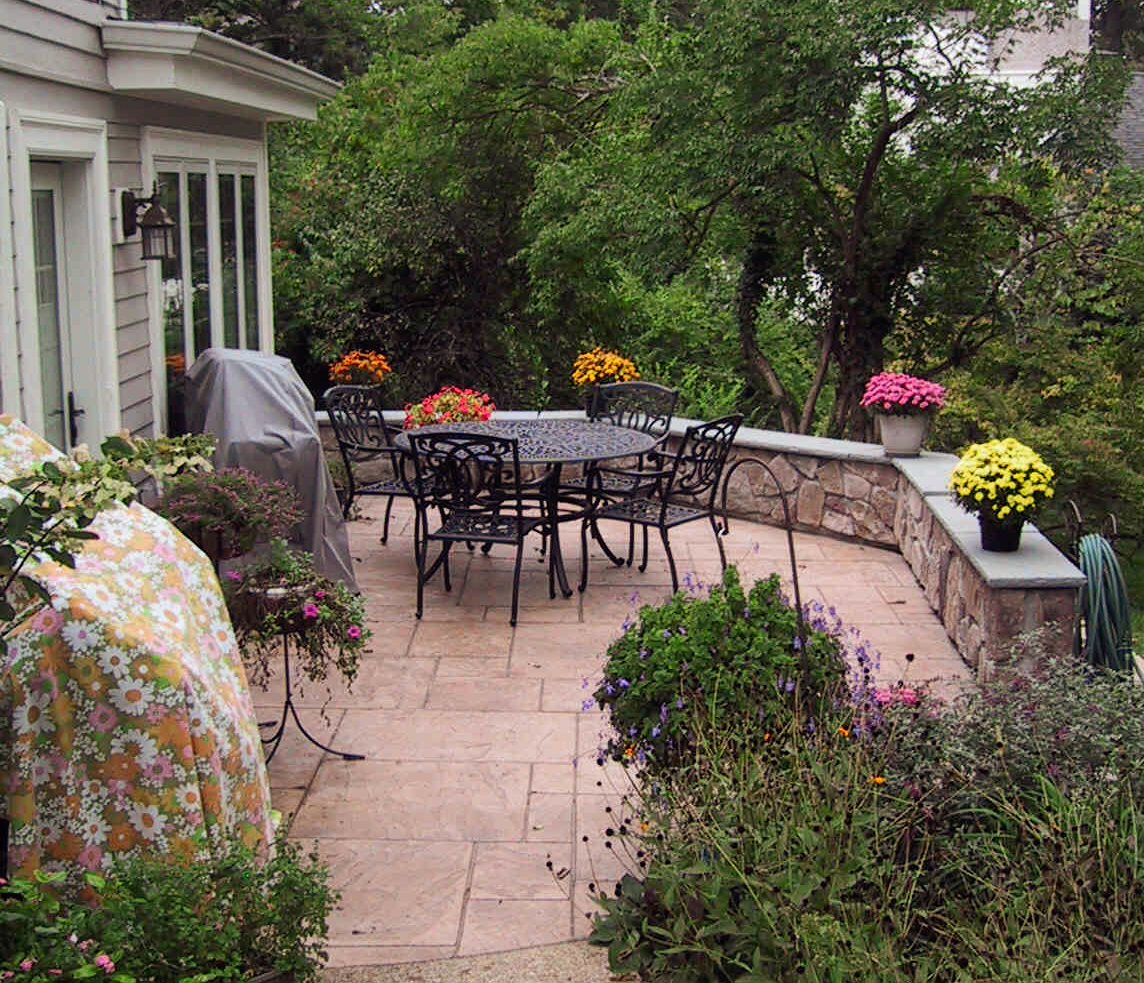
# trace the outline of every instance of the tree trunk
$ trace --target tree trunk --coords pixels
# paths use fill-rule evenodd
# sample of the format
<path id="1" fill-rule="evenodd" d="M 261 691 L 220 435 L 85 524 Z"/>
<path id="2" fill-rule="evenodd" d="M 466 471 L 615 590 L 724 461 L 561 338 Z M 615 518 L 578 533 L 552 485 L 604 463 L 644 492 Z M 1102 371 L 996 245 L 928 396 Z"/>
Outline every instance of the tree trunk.
<path id="1" fill-rule="evenodd" d="M 748 375 L 753 377 L 758 388 L 768 391 L 775 400 L 783 427 L 787 432 L 797 432 L 797 414 L 793 401 L 769 360 L 759 347 L 755 326 L 758 308 L 763 298 L 765 285 L 769 280 L 774 262 L 775 243 L 773 234 L 766 230 L 756 230 L 743 262 L 737 301 L 737 317 L 742 352 Z"/>

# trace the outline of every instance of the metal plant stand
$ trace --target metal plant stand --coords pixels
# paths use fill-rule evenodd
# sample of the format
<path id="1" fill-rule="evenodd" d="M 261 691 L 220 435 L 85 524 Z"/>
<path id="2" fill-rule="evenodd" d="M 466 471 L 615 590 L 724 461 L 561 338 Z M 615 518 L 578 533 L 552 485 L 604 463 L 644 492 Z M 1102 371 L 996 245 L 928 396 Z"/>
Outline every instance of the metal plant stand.
<path id="1" fill-rule="evenodd" d="M 284 663 L 284 675 L 285 695 L 281 717 L 275 722 L 260 723 L 259 727 L 276 727 L 274 732 L 269 738 L 262 738 L 262 743 L 270 748 L 265 757 L 265 762 L 269 764 L 277 750 L 283 736 L 288 714 L 292 716 L 298 729 L 311 744 L 326 752 L 339 756 L 344 760 L 364 760 L 365 756 L 361 754 L 336 750 L 322 743 L 309 733 L 300 719 L 292 697 L 291 673 L 288 640 L 291 632 L 282 632 Z"/>

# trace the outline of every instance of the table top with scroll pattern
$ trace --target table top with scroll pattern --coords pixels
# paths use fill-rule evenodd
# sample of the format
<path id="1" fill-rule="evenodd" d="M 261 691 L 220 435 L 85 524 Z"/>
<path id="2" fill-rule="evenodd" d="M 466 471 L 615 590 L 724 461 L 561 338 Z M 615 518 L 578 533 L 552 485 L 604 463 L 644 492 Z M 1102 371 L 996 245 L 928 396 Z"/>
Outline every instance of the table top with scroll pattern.
<path id="1" fill-rule="evenodd" d="M 408 452 L 410 433 L 469 432 L 517 439 L 520 463 L 525 464 L 556 464 L 605 460 L 640 455 L 652 449 L 657 441 L 654 437 L 640 431 L 607 423 L 574 419 L 527 419 L 523 420 L 497 420 L 427 425 L 395 435 L 395 445 Z"/>

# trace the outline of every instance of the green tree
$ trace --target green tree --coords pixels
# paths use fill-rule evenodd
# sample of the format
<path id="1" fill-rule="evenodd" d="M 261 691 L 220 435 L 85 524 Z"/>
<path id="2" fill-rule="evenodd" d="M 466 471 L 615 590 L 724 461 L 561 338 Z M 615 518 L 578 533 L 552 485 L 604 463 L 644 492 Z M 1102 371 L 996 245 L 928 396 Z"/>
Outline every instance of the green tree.
<path id="1" fill-rule="evenodd" d="M 735 306 L 745 375 L 755 389 L 769 393 L 785 429 L 807 432 L 815 425 L 820 395 L 832 391 L 834 400 L 820 430 L 863 437 L 869 423 L 857 405 L 866 379 L 885 363 L 887 339 L 905 322 L 927 324 L 930 354 L 938 363 L 966 360 L 989 336 L 964 332 L 965 322 L 1004 305 L 1005 268 L 1053 218 L 1053 203 L 1043 194 L 1042 160 L 1051 155 L 1076 168 L 1112 155 L 1108 134 L 1125 76 L 1107 58 L 1062 62 L 1036 86 L 1012 86 L 984 71 L 1016 29 L 1060 26 L 1067 5 L 1050 2 L 917 3 L 912 0 L 794 0 L 777 6 L 757 0 L 702 0 L 671 17 L 651 3 L 642 9 L 627 77 L 600 132 L 543 166 L 527 215 L 534 235 L 525 251 L 542 320 L 567 315 L 568 306 L 584 305 L 583 319 L 601 321 L 618 271 L 634 272 L 652 283 L 694 275 L 721 255 L 739 278 Z M 777 299 L 817 328 L 811 378 L 800 394 L 781 368 L 790 350 L 763 348 L 758 319 Z"/>
<path id="2" fill-rule="evenodd" d="M 403 399 L 413 399 L 445 383 L 475 385 L 490 391 L 501 406 L 537 398 L 536 366 L 547 342 L 532 332 L 525 316 L 528 283 L 513 259 L 522 246 L 520 212 L 532 191 L 536 164 L 556 148 L 585 136 L 615 80 L 610 65 L 619 32 L 606 20 L 581 21 L 566 30 L 516 15 L 502 15 L 420 55 L 391 50 L 322 110 L 318 127 L 295 127 L 275 141 L 276 314 L 282 348 L 296 350 L 305 345 L 322 362 L 351 346 L 379 348 L 392 357 Z M 422 37 L 440 37 L 454 26 L 448 20 L 420 27 Z"/>

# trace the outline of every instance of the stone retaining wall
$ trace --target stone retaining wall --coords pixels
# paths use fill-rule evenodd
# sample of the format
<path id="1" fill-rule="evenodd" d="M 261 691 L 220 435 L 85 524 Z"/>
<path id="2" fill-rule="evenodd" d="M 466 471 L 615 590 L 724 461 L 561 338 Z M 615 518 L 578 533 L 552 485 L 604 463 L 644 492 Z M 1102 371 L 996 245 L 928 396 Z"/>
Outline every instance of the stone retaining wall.
<path id="1" fill-rule="evenodd" d="M 991 666 L 1008 663 L 1015 637 L 1053 621 L 1059 625 L 1062 647 L 1070 643 L 1076 617 L 1076 594 L 1085 577 L 1033 525 L 1026 525 L 1018 554 L 992 554 L 981 551 L 976 519 L 958 510 L 946 488 L 956 457 L 925 452 L 915 459 L 891 459 L 876 445 L 744 428 L 740 432 L 729 468 L 746 457 L 767 463 L 787 498 L 794 529 L 860 541 L 902 553 L 962 657 L 983 677 Z M 728 488 L 727 509 L 734 516 L 773 525 L 783 525 L 783 507 L 770 474 L 758 465 L 746 463 L 734 469 Z M 679 420 L 672 427 L 677 435 L 695 421 Z M 337 448 L 325 425 L 322 439 L 328 448 Z"/>
<path id="2" fill-rule="evenodd" d="M 1085 577 L 1033 525 L 1026 525 L 1018 554 L 989 554 L 981 549 L 976 519 L 958 509 L 946 487 L 956 456 L 926 453 L 915 459 L 889 459 L 878 445 L 743 429 L 728 468 L 747 456 L 765 461 L 784 491 L 795 529 L 840 537 L 901 551 L 962 657 L 984 678 L 992 666 L 1002 666 L 1012 659 L 1015 637 L 1050 622 L 1057 622 L 1061 647 L 1069 646 L 1075 623 L 1077 590 Z M 732 515 L 773 525 L 783 524 L 783 509 L 771 475 L 756 465 L 744 464 L 732 471 L 726 506 Z"/>

